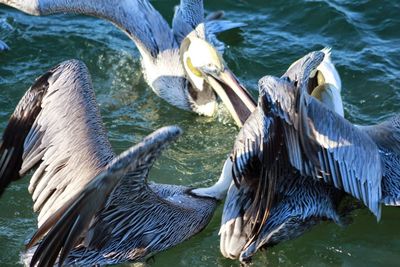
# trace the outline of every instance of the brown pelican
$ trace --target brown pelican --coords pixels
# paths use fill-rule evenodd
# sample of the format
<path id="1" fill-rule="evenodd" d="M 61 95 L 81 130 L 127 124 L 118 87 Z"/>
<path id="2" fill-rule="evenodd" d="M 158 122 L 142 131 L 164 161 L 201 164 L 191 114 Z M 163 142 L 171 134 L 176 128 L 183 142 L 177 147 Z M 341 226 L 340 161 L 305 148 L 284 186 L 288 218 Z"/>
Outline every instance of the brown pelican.
<path id="1" fill-rule="evenodd" d="M 387 205 L 400 205 L 400 199 L 400 122 L 400 117 L 395 117 L 379 125 L 358 127 L 351 124 L 336 112 L 335 103 L 339 103 L 335 97 L 337 88 L 331 83 L 314 84 L 318 74 L 316 70 L 327 54 L 323 52 L 313 52 L 294 63 L 280 79 L 268 75 L 259 81 L 260 94 L 257 108 L 248 119 L 237 137 L 231 157 L 234 183 L 229 189 L 222 218 L 220 248 L 223 255 L 228 258 L 239 259 L 244 262 L 249 261 L 258 249 L 297 237 L 321 220 L 328 219 L 340 224 L 344 222 L 338 210 L 338 206 L 345 192 L 363 201 L 379 219 L 381 202 Z"/>
<path id="2" fill-rule="evenodd" d="M 145 138 L 139 143 L 119 155 L 114 154 L 106 134 L 95 99 L 89 74 L 85 64 L 76 60 L 70 60 L 62 63 L 41 76 L 25 94 L 14 111 L 4 132 L 0 147 L 0 192 L 3 192 L 9 183 L 26 175 L 31 169 L 37 168 L 30 181 L 29 189 L 34 203 L 34 211 L 39 213 L 38 220 L 39 228 L 28 244 L 28 248 L 32 247 L 42 238 L 41 242 L 30 250 L 26 257 L 31 266 L 51 266 L 57 261 L 59 265 L 97 265 L 114 264 L 126 261 L 142 260 L 158 252 L 169 248 L 189 238 L 203 229 L 209 222 L 217 205 L 217 201 L 223 198 L 230 183 L 231 176 L 223 175 L 216 185 L 208 188 L 199 188 L 200 196 L 190 187 L 146 182 L 148 174 L 154 162 L 164 148 L 181 134 L 181 130 L 175 126 L 161 128 Z"/>
<path id="3" fill-rule="evenodd" d="M 58 13 L 75 13 L 93 16 L 108 20 L 125 32 L 135 43 L 142 57 L 142 66 L 145 79 L 156 94 L 171 104 L 179 108 L 193 111 L 199 114 L 209 116 L 213 115 L 216 108 L 216 95 L 208 83 L 191 83 L 192 79 L 188 79 L 186 73 L 192 73 L 192 68 L 184 68 L 180 60 L 180 45 L 183 39 L 190 34 L 204 40 L 214 42 L 214 45 L 223 49 L 223 44 L 216 41 L 215 33 L 244 25 L 240 23 L 234 23 L 223 20 L 211 20 L 219 16 L 212 16 L 205 22 L 204 17 L 203 0 L 181 0 L 179 5 L 176 9 L 172 24 L 172 30 L 164 19 L 147 0 L 75 0 L 71 1 L 59 0 L 0 0 L 1 3 L 11 6 L 31 15 L 46 15 Z M 190 58 L 201 56 L 201 52 L 208 48 L 196 47 L 196 50 L 191 49 L 187 57 Z M 203 61 L 207 64 L 213 64 L 210 62 L 206 62 L 208 58 L 204 56 Z"/>

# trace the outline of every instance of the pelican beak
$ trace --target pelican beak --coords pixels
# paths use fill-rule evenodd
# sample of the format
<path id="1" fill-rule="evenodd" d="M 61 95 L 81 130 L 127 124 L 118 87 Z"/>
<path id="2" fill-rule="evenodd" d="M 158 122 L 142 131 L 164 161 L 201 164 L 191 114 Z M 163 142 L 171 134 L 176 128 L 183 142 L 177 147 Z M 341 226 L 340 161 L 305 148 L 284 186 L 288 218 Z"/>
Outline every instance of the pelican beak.
<path id="1" fill-rule="evenodd" d="M 226 67 L 222 71 L 215 73 L 205 73 L 208 82 L 220 98 L 227 108 L 238 126 L 242 127 L 244 123 L 256 107 L 257 104 L 247 90 L 240 83 L 233 73 Z"/>

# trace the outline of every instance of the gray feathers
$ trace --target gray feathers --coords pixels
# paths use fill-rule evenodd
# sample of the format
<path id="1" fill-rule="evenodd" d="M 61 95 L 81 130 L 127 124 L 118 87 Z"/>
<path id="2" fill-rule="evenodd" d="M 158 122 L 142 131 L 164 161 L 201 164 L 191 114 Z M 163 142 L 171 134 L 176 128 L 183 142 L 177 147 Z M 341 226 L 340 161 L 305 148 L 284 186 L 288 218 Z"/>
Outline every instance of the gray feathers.
<path id="1" fill-rule="evenodd" d="M 29 125 L 21 117 L 20 124 L 14 125 L 10 122 L 11 131 L 21 131 L 20 127 L 29 126 L 29 131 L 24 141 L 14 149 L 24 148 L 21 157 L 22 163 L 20 167 L 14 166 L 23 175 L 34 166 L 38 167 L 31 180 L 29 188 L 34 202 L 34 210 L 39 212 L 39 226 L 54 212 L 61 207 L 77 190 L 83 186 L 114 156 L 105 132 L 95 100 L 90 78 L 86 66 L 79 61 L 71 60 L 63 63 L 51 70 L 37 81 L 46 85 L 46 90 L 40 98 L 31 93 L 38 87 L 32 87 L 18 105 L 14 114 L 24 114 L 25 118 L 30 116 L 33 123 Z M 24 101 L 30 101 L 40 107 L 40 112 L 36 111 L 32 108 L 24 108 Z M 14 136 L 8 137 L 4 136 L 3 143 L 10 142 Z M 5 168 L 13 169 L 12 165 Z"/>
<path id="2" fill-rule="evenodd" d="M 368 126 L 356 126 L 369 135 L 379 148 L 379 152 L 383 168 L 382 187 L 382 203 L 386 205 L 395 206 L 400 206 L 400 148 L 399 150 L 400 142 L 400 115 L 395 115 L 379 124 Z"/>
<path id="3" fill-rule="evenodd" d="M 234 259 L 238 257 L 241 262 L 248 262 L 257 250 L 299 236 L 322 220 L 331 220 L 339 224 L 344 224 L 338 212 L 338 206 L 345 194 L 341 190 L 362 201 L 380 219 L 381 203 L 388 205 L 399 205 L 400 185 L 399 123 L 398 115 L 375 126 L 355 126 L 325 106 L 309 94 L 309 86 L 308 81 L 312 73 L 323 60 L 324 53 L 312 52 L 292 65 L 281 78 L 266 76 L 259 81 L 259 97 L 258 106 L 247 120 L 236 139 L 231 158 L 233 163 L 232 171 L 235 183 L 231 185 L 225 202 L 220 231 L 220 249 L 223 256 Z"/>
<path id="4" fill-rule="evenodd" d="M 292 174 L 281 177 L 278 184 L 279 192 L 278 199 L 272 207 L 268 218 L 266 222 L 262 227 L 257 237 L 246 245 L 246 249 L 241 252 L 240 260 L 245 262 L 250 260 L 254 253 L 262 247 L 268 246 L 272 246 L 281 242 L 293 239 L 303 234 L 316 224 L 325 219 L 340 223 L 340 217 L 336 209 L 335 196 L 339 193 L 333 188 L 316 181 L 311 180 L 298 174 Z"/>
<path id="5" fill-rule="evenodd" d="M 217 199 L 193 195 L 188 187 L 147 183 L 147 177 L 150 169 L 162 150 L 181 135 L 182 130 L 174 126 L 161 128 L 118 156 L 113 153 L 100 117 L 89 74 L 85 65 L 77 60 L 71 60 L 62 63 L 39 78 L 22 99 L 14 112 L 6 129 L 0 148 L 0 179 L 2 191 L 13 180 L 18 179 L 31 169 L 36 168 L 29 187 L 34 203 L 34 210 L 39 212 L 39 228 L 26 247 L 34 249 L 27 254 L 32 255 L 31 266 L 45 266 L 52 265 L 58 260 L 59 266 L 64 262 L 82 265 L 109 264 L 142 259 L 173 246 L 189 238 L 203 229 L 208 223 L 216 207 Z"/>
<path id="6" fill-rule="evenodd" d="M 35 265 L 38 262 L 43 263 L 50 259 L 56 259 L 59 252 L 61 253 L 59 261 L 62 263 L 68 255 L 71 249 L 77 245 L 81 235 L 85 236 L 88 228 L 97 213 L 103 208 L 111 193 L 117 186 L 124 187 L 119 182 L 124 179 L 131 179 L 136 182 L 124 186 L 131 188 L 130 194 L 139 194 L 144 185 L 149 169 L 156 158 L 166 145 L 173 141 L 181 134 L 181 130 L 176 127 L 166 127 L 158 130 L 144 139 L 143 141 L 124 152 L 109 162 L 99 174 L 92 178 L 90 182 L 85 186 L 64 205 L 52 214 L 51 218 L 43 223 L 39 228 L 28 244 L 28 248 L 35 244 L 45 233 L 46 235 L 41 242 L 32 258 L 31 265 Z M 122 221 L 113 221 L 108 225 L 113 231 L 117 232 L 116 237 L 120 236 L 124 236 L 126 231 L 132 231 L 132 225 L 141 224 L 145 227 L 147 227 L 145 214 L 146 210 L 142 210 L 138 219 L 122 228 Z M 125 208 L 124 218 L 130 218 L 127 210 L 131 204 L 119 200 L 125 196 L 117 194 L 117 200 L 112 207 L 111 212 L 114 213 L 121 204 Z M 158 208 L 156 203 L 150 202 L 149 208 Z M 99 227 L 103 228 L 107 226 L 106 222 L 101 222 Z M 145 194 L 142 198 L 147 198 L 146 191 L 141 191 Z M 94 226 L 98 223 L 95 219 Z M 151 241 L 157 243 L 157 241 L 152 239 Z M 127 260 L 122 257 L 121 260 Z M 130 246 L 129 242 L 126 246 Z"/>
<path id="7" fill-rule="evenodd" d="M 366 126 L 356 126 L 361 130 L 369 135 L 372 140 L 377 144 L 379 148 L 386 149 L 392 151 L 397 154 L 400 154 L 400 115 L 396 114 L 383 122 L 376 125 Z"/>
<path id="8" fill-rule="evenodd" d="M 383 149 L 380 153 L 382 160 L 384 168 L 384 176 L 382 179 L 382 203 L 389 206 L 400 206 L 400 155 Z"/>
<path id="9" fill-rule="evenodd" d="M 380 219 L 381 179 L 383 173 L 378 148 L 371 138 L 333 111 L 328 109 L 314 98 L 309 95 L 307 91 L 308 81 L 311 71 L 318 67 L 317 63 L 323 61 L 320 57 L 324 53 L 314 52 L 309 54 L 287 72 L 289 78 L 263 78 L 260 82 L 260 93 L 272 108 L 272 112 L 283 121 L 284 134 L 287 149 L 291 164 L 304 175 L 311 176 L 315 179 L 322 179 L 326 182 L 349 193 L 363 202 Z M 300 66 L 294 74 L 295 66 Z"/>
<path id="10" fill-rule="evenodd" d="M 173 19 L 172 25 L 173 33 L 179 45 L 185 37 L 194 30 L 195 30 L 197 37 L 204 39 L 206 35 L 204 28 L 204 13 L 203 0 L 181 0 L 180 5 L 176 7 Z"/>
<path id="11" fill-rule="evenodd" d="M 224 12 L 216 12 L 212 13 L 206 17 L 204 17 L 204 9 L 202 0 L 181 0 L 180 5 L 176 7 L 172 24 L 173 33 L 179 45 L 185 37 L 193 31 L 197 37 L 208 40 L 222 55 L 226 45 L 216 38 L 216 34 L 236 28 L 247 26 L 243 23 L 232 22 L 228 20 L 223 20 Z"/>

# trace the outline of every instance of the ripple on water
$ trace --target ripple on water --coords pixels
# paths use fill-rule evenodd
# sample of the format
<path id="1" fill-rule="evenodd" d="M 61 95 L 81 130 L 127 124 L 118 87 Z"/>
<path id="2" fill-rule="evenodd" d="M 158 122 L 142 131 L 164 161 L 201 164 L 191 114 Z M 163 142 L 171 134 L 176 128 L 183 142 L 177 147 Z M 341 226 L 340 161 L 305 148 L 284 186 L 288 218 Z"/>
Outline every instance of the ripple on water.
<path id="1" fill-rule="evenodd" d="M 99 105 L 108 134 L 113 146 L 117 152 L 123 151 L 157 128 L 167 125 L 175 124 L 183 128 L 185 134 L 165 152 L 150 173 L 150 179 L 161 182 L 200 186 L 212 184 L 218 177 L 223 163 L 231 148 L 238 130 L 221 108 L 217 118 L 204 118 L 173 107 L 155 95 L 146 85 L 140 68 L 139 55 L 133 43 L 121 32 L 108 22 L 83 16 L 63 15 L 44 17 L 33 17 L 0 6 L 0 36 L 11 48 L 10 52 L 0 54 L 0 130 L 3 130 L 10 115 L 19 99 L 36 78 L 54 65 L 71 58 L 78 58 L 86 63 L 91 74 Z M 400 110 L 400 55 L 398 50 L 400 21 L 398 14 L 400 6 L 399 1 L 340 1 L 322 0 L 310 1 L 282 0 L 265 2 L 261 0 L 247 1 L 225 0 L 221 1 L 205 1 L 207 11 L 225 9 L 228 19 L 247 23 L 247 28 L 222 35 L 222 39 L 230 45 L 224 57 L 231 69 L 256 97 L 258 93 L 257 80 L 267 74 L 280 76 L 293 61 L 312 50 L 332 45 L 333 57 L 343 81 L 343 95 L 346 117 L 357 123 L 375 123 Z M 399 261 L 398 210 L 384 208 L 382 220 L 378 225 L 366 209 L 356 212 L 354 222 L 346 229 L 327 223 L 322 224 L 298 239 L 277 246 L 255 256 L 254 266 L 346 266 L 395 265 Z M 12 186 L 0 200 L 0 247 L 8 247 L 0 252 L 0 264 L 14 265 L 18 260 L 24 241 L 35 227 L 35 216 L 31 210 L 31 201 L 26 189 L 29 182 L 27 178 Z M 222 207 L 219 208 L 209 226 L 196 237 L 168 251 L 156 256 L 152 266 L 240 266 L 235 262 L 225 259 L 219 254 L 218 231 Z M 152 1 L 161 12 L 172 19 L 172 4 L 167 1 Z"/>

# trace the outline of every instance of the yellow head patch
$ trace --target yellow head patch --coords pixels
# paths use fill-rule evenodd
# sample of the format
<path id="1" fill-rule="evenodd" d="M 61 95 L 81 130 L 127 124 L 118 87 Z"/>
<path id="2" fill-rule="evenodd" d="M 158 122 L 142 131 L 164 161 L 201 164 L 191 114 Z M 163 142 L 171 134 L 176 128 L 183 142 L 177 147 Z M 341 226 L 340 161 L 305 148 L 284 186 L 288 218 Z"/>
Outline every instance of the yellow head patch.
<path id="1" fill-rule="evenodd" d="M 187 57 L 186 60 L 186 64 L 191 72 L 195 75 L 199 77 L 202 77 L 202 73 L 196 68 L 194 67 L 190 58 L 191 57 Z"/>
<path id="2" fill-rule="evenodd" d="M 204 40 L 196 37 L 190 37 L 190 44 L 187 51 L 188 55 L 191 59 L 192 66 L 197 68 L 211 64 L 215 66 L 220 69 L 224 68 L 223 67 L 223 60 L 218 52 L 211 44 Z"/>

